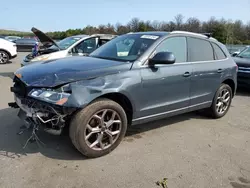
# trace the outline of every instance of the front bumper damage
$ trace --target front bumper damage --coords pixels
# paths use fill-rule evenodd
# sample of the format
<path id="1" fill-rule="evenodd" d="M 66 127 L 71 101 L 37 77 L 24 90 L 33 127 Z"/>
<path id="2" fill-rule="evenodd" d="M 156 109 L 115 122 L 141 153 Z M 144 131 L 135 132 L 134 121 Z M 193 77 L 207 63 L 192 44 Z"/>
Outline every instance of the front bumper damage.
<path id="1" fill-rule="evenodd" d="M 9 107 L 14 108 L 19 108 L 18 117 L 25 123 L 26 129 L 32 128 L 32 134 L 30 138 L 26 141 L 25 147 L 30 140 L 40 141 L 36 134 L 36 130 L 44 130 L 44 131 L 54 135 L 61 135 L 62 131 L 65 126 L 69 121 L 72 114 L 77 109 L 52 104 L 38 100 L 28 96 L 28 92 L 29 92 L 31 88 L 29 88 L 19 79 L 16 76 L 13 81 L 15 83 L 11 90 L 14 94 L 14 98 L 15 102 L 9 103 Z M 19 133 L 23 132 L 23 130 Z"/>
<path id="2" fill-rule="evenodd" d="M 28 128 L 35 125 L 40 128 L 49 133 L 56 135 L 61 135 L 62 131 L 66 124 L 67 120 L 74 111 L 76 109 L 65 108 L 53 105 L 48 104 L 44 102 L 40 101 L 30 98 L 21 98 L 20 96 L 14 95 L 15 102 L 13 103 L 9 103 L 9 107 L 19 108 L 19 110 L 18 117 L 24 121 L 27 128 Z"/>
<path id="3" fill-rule="evenodd" d="M 26 129 L 22 130 L 17 134 L 21 135 L 25 130 L 32 129 L 32 131 L 31 135 L 27 140 L 23 148 L 25 148 L 30 141 L 36 141 L 37 143 L 41 143 L 45 145 L 39 138 L 36 134 L 38 130 L 42 130 L 51 134 L 56 135 L 61 135 L 63 129 L 70 118 L 70 115 L 75 111 L 72 109 L 63 109 L 56 108 L 48 104 L 44 104 L 39 101 L 34 100 L 26 98 L 20 98 L 15 95 L 15 102 L 13 103 L 9 103 L 9 106 L 13 108 L 19 108 L 18 116 L 24 123 L 26 127 Z"/>
<path id="4" fill-rule="evenodd" d="M 9 103 L 9 106 L 13 108 L 19 108 L 18 117 L 22 120 L 23 120 L 27 128 L 36 126 L 37 128 L 42 129 L 47 132 L 54 135 L 59 135 L 61 134 L 63 129 L 68 122 L 71 116 L 75 111 L 77 109 L 73 108 L 67 108 L 60 106 L 49 104 L 45 102 L 39 101 L 35 99 L 29 98 L 22 98 L 18 96 L 14 95 L 15 102 L 13 103 Z"/>

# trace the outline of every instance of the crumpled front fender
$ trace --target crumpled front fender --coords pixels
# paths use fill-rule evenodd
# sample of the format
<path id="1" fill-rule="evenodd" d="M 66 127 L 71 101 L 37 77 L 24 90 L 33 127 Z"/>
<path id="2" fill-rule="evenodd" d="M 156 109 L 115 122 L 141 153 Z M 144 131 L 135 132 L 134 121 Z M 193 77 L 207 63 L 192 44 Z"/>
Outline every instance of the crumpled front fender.
<path id="1" fill-rule="evenodd" d="M 103 77 L 93 78 L 95 79 L 84 80 L 72 83 L 70 85 L 72 92 L 71 96 L 69 97 L 67 102 L 63 105 L 68 107 L 83 108 L 91 102 L 97 98 L 103 95 L 111 93 L 117 93 L 125 95 L 131 102 L 133 104 L 134 104 L 132 98 L 129 93 L 130 86 L 134 87 L 137 85 L 135 84 L 137 79 L 133 79 L 131 76 L 127 75 L 116 74 L 114 75 L 110 75 Z"/>

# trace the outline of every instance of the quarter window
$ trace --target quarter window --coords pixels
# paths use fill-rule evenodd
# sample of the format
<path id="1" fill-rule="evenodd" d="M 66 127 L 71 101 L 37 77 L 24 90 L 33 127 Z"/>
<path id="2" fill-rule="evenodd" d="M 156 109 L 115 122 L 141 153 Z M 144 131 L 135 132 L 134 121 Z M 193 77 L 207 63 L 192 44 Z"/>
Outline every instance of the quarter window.
<path id="1" fill-rule="evenodd" d="M 190 62 L 203 61 L 209 61 L 214 60 L 214 56 L 212 47 L 210 43 L 211 42 L 206 41 L 206 40 L 194 38 L 188 37 L 188 58 Z"/>
<path id="2" fill-rule="evenodd" d="M 161 52 L 172 52 L 174 55 L 176 59 L 176 63 L 186 62 L 187 60 L 187 50 L 186 37 L 171 37 L 162 42 L 156 49 L 156 53 Z"/>
<path id="3" fill-rule="evenodd" d="M 212 45 L 214 49 L 215 56 L 216 60 L 226 59 L 224 58 L 226 58 L 225 54 L 222 50 L 217 44 L 213 43 L 212 44 Z"/>

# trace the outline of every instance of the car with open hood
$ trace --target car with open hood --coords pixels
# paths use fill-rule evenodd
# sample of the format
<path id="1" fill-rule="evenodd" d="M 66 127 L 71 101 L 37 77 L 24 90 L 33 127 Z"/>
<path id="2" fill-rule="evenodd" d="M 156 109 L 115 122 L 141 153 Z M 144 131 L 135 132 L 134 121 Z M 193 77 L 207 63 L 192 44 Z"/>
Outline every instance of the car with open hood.
<path id="1" fill-rule="evenodd" d="M 27 126 L 33 128 L 33 138 L 37 129 L 43 129 L 52 134 L 60 134 L 65 128 L 69 127 L 69 135 L 74 146 L 83 154 L 89 157 L 97 157 L 105 155 L 117 147 L 124 137 L 128 126 L 157 120 L 175 115 L 203 109 L 214 118 L 222 118 L 228 111 L 237 87 L 237 67 L 225 46 L 210 36 L 187 32 L 176 31 L 172 32 L 146 32 L 130 33 L 119 36 L 98 48 L 88 56 L 69 57 L 37 62 L 19 69 L 15 72 L 14 85 L 11 90 L 14 94 L 15 102 L 8 104 L 12 107 L 19 108 L 19 117 L 25 121 Z"/>
<path id="2" fill-rule="evenodd" d="M 76 56 L 80 55 L 82 56 L 90 54 L 92 52 L 99 47 L 112 39 L 116 37 L 116 35 L 106 34 L 81 35 L 72 36 L 65 38 L 61 41 L 57 42 L 52 39 L 47 35 L 41 31 L 36 28 L 33 27 L 31 30 L 39 40 L 41 44 L 41 48 L 35 57 L 33 53 L 27 55 L 23 60 L 21 64 L 21 66 L 25 66 L 26 65 L 37 61 L 41 61 L 62 58 L 70 56 Z"/>
<path id="3" fill-rule="evenodd" d="M 238 54 L 233 57 L 234 60 L 238 66 L 238 71 L 237 76 L 238 74 L 237 82 L 238 80 L 238 85 L 242 87 L 250 88 L 250 46 L 247 46 Z"/>

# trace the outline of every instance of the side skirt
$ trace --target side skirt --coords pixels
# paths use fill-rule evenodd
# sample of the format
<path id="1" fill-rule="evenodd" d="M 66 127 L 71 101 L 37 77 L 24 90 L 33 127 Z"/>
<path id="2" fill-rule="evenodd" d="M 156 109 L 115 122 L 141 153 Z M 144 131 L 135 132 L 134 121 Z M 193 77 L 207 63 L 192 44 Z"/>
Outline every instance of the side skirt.
<path id="1" fill-rule="evenodd" d="M 166 118 L 185 113 L 202 109 L 210 107 L 212 103 L 212 101 L 205 101 L 207 102 L 200 103 L 195 105 L 189 106 L 182 108 L 169 111 L 151 115 L 138 118 L 132 120 L 132 125 L 135 125 L 149 122 Z"/>

